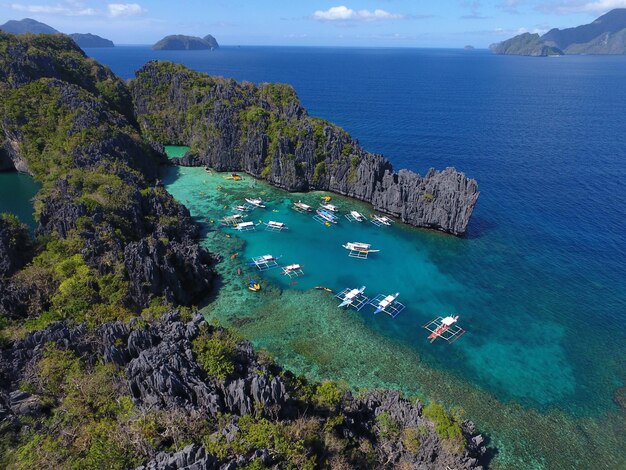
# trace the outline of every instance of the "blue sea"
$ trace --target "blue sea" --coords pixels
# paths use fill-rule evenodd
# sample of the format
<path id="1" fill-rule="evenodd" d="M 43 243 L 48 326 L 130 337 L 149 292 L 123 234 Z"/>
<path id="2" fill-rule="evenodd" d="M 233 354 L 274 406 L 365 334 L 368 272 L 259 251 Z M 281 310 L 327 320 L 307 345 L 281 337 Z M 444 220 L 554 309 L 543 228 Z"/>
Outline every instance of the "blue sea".
<path id="1" fill-rule="evenodd" d="M 325 357 L 305 343 L 306 329 L 293 324 L 288 334 L 302 339 L 294 342 L 242 321 L 242 331 L 288 366 L 323 377 L 343 379 L 356 386 L 391 386 L 463 407 L 500 448 L 493 468 L 587 468 L 626 468 L 623 450 L 626 439 L 624 411 L 615 404 L 614 395 L 626 380 L 626 57 L 588 56 L 537 58 L 492 55 L 486 51 L 395 49 L 252 47 L 224 47 L 217 51 L 151 51 L 149 47 L 131 46 L 86 51 L 126 80 L 148 59 L 171 60 L 202 72 L 254 82 L 291 83 L 311 115 L 323 117 L 346 129 L 369 151 L 383 154 L 397 167 L 421 172 L 452 165 L 478 181 L 481 194 L 466 238 L 460 239 L 432 232 L 396 227 L 384 235 L 365 227 L 362 235 L 406 259 L 395 264 L 382 256 L 369 265 L 368 282 L 394 292 L 394 284 L 401 285 L 412 306 L 403 317 L 383 324 L 370 319 L 341 325 L 354 343 L 379 342 L 378 355 Z M 429 349 L 419 330 L 409 326 L 442 308 L 458 312 L 468 333 L 453 345 L 437 345 Z M 168 189 L 202 221 L 211 217 L 201 185 L 209 183 L 202 169 L 180 169 L 167 174 Z M 264 233 L 259 238 L 243 235 L 240 251 L 247 257 L 272 245 Z M 274 208 L 297 228 L 302 222 L 289 213 L 287 195 L 265 190 L 275 201 Z M 367 374 L 381 365 L 383 349 L 400 368 L 394 377 Z M 342 276 L 347 260 L 336 257 L 339 272 L 332 280 L 335 289 L 358 279 Z M 310 287 L 312 279 L 292 288 L 275 274 L 266 278 L 287 293 Z M 331 236 L 339 240 L 343 226 Z M 419 359 L 421 370 L 409 368 Z M 331 341 L 331 333 L 316 340 Z M 297 242 L 288 243 L 297 254 Z M 389 233 L 399 241 L 392 245 Z"/>

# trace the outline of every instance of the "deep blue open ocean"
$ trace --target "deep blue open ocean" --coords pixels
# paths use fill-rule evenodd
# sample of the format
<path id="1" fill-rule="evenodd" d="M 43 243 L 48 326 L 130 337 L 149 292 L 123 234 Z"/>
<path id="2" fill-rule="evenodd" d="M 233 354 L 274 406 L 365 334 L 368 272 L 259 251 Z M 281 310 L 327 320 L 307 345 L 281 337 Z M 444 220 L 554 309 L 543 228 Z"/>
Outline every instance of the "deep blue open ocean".
<path id="1" fill-rule="evenodd" d="M 464 289 L 443 289 L 440 295 L 477 319 L 470 339 L 453 344 L 463 356 L 441 350 L 440 364 L 503 402 L 541 413 L 559 412 L 576 419 L 593 421 L 575 424 L 588 433 L 609 423 L 624 419 L 613 399 L 615 391 L 626 384 L 626 57 L 590 56 L 535 58 L 491 55 L 488 51 L 258 47 L 225 47 L 217 51 L 152 52 L 147 46 L 87 50 L 89 54 L 127 80 L 149 59 L 178 61 L 195 70 L 252 82 L 283 82 L 292 84 L 310 114 L 330 120 L 350 132 L 368 151 L 385 154 L 397 169 L 404 167 L 424 174 L 431 167 L 453 166 L 478 181 L 481 194 L 465 240 L 434 234 L 427 241 L 430 262 Z M 615 468 L 616 444 L 609 442 L 598 463 L 600 468 Z M 530 466 L 543 466 L 540 458 Z"/>

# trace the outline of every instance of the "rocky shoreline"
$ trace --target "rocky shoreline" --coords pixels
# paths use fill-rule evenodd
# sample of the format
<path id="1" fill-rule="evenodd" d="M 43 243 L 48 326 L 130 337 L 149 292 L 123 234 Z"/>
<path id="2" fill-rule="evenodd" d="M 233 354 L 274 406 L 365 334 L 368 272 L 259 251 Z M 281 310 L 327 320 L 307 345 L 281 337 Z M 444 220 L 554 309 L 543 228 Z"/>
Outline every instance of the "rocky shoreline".
<path id="1" fill-rule="evenodd" d="M 165 142 L 191 146 L 191 152 L 183 158 L 171 160 L 174 164 L 188 166 L 208 166 L 220 171 L 242 171 L 288 191 L 326 190 L 371 203 L 376 210 L 393 216 L 413 226 L 434 229 L 460 236 L 465 233 L 479 194 L 476 182 L 453 168 L 439 171 L 432 169 L 423 177 L 408 170 L 395 171 L 389 161 L 382 156 L 367 152 L 345 131 L 321 119 L 309 117 L 290 85 L 264 84 L 257 86 L 194 72 L 182 66 L 165 62 L 150 62 L 137 72 L 130 85 L 139 124 L 144 134 L 156 142 Z"/>

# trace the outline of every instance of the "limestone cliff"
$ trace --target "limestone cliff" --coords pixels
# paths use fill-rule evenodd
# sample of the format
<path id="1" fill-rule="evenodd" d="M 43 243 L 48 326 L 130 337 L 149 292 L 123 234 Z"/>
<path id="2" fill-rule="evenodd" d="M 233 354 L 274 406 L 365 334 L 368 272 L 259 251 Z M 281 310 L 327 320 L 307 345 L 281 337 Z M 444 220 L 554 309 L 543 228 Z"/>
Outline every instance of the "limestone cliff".
<path id="1" fill-rule="evenodd" d="M 168 62 L 151 62 L 139 70 L 130 85 L 138 121 L 144 134 L 156 142 L 190 145 L 191 154 L 173 162 L 183 165 L 207 165 L 221 171 L 243 171 L 289 191 L 328 190 L 372 203 L 376 210 L 390 214 L 412 225 L 440 230 L 457 235 L 464 235 L 479 194 L 476 182 L 450 167 L 442 171 L 431 170 L 424 176 L 405 170 L 395 172 L 390 162 L 380 155 L 368 153 L 344 130 L 321 119 L 309 117 L 290 86 L 282 84 L 263 84 L 259 86 L 205 75 Z"/>

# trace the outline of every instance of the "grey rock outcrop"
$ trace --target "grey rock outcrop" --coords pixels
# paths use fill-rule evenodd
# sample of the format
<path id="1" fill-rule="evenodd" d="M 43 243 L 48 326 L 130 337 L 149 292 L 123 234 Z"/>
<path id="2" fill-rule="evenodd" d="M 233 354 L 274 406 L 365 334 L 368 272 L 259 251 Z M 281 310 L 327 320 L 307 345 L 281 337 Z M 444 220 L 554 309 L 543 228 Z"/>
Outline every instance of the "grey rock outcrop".
<path id="1" fill-rule="evenodd" d="M 265 84 L 258 86 L 207 76 L 174 64 L 151 62 L 138 71 L 131 85 L 138 121 L 144 133 L 156 141 L 186 143 L 193 151 L 181 159 L 172 159 L 174 164 L 190 166 L 206 165 L 221 171 L 243 171 L 289 191 L 327 190 L 372 203 L 376 210 L 392 215 L 411 225 L 436 229 L 458 235 L 464 235 L 479 194 L 476 182 L 452 168 L 441 171 L 430 170 L 425 177 L 406 170 L 395 172 L 390 162 L 380 155 L 368 153 L 342 129 L 322 120 L 308 117 L 292 88 L 287 85 Z"/>
<path id="2" fill-rule="evenodd" d="M 163 452 L 156 455 L 154 459 L 136 469 L 137 470 L 214 470 L 220 469 L 217 458 L 212 455 L 207 453 L 203 446 L 198 444 L 191 444 L 180 451 L 167 453 Z"/>

